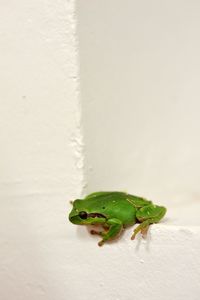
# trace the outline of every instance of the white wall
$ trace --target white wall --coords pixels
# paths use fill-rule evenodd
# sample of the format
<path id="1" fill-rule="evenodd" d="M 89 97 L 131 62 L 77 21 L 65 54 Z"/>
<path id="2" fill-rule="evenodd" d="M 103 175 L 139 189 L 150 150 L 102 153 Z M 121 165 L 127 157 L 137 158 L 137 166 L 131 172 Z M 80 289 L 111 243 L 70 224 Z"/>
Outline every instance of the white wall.
<path id="1" fill-rule="evenodd" d="M 78 80 L 77 49 L 75 34 L 75 14 L 74 1 L 24 1 L 17 1 L 9 0 L 0 2 L 0 80 L 1 84 L 0 93 L 0 126 L 1 130 L 0 139 L 0 283 L 0 300 L 16 300 L 65 299 L 69 288 L 69 258 L 67 254 L 68 247 L 66 243 L 69 239 L 67 214 L 70 208 L 69 200 L 81 195 L 83 184 L 83 173 L 82 138 L 80 130 L 80 110 Z"/>
<path id="2" fill-rule="evenodd" d="M 200 106 L 200 90 L 199 86 L 200 76 L 200 30 L 200 2 L 195 0 L 174 1 L 164 1 L 154 0 L 150 1 L 118 0 L 78 1 L 80 18 L 79 25 L 81 65 L 81 88 L 83 103 L 86 149 L 87 159 L 88 191 L 99 189 L 118 189 L 125 190 L 167 203 L 171 201 L 200 201 L 200 188 L 199 184 L 200 172 L 200 120 L 199 116 Z"/>
<path id="3" fill-rule="evenodd" d="M 200 264 L 199 257 L 200 234 L 199 227 L 186 225 L 187 216 L 194 216 L 194 212 L 189 212 L 187 205 L 179 207 L 176 215 L 184 226 L 170 225 L 169 221 L 174 210 L 169 211 L 168 218 L 161 224 L 152 226 L 147 240 L 129 240 L 133 229 L 128 229 L 119 241 L 108 244 L 101 248 L 97 246 L 98 238 L 89 236 L 87 229 L 70 224 L 67 218 L 70 207 L 68 200 L 78 197 L 83 192 L 84 184 L 81 124 L 80 119 L 78 53 L 75 35 L 76 23 L 74 1 L 15 1 L 1 1 L 0 9 L 0 81 L 1 121 L 0 148 L 0 300 L 62 300 L 66 299 L 83 300 L 93 299 L 124 300 L 138 300 L 199 299 L 200 286 L 199 277 Z M 81 90 L 82 94 L 89 184 L 88 190 L 113 188 L 122 189 L 152 197 L 164 202 L 171 197 L 182 200 L 188 194 L 193 201 L 198 200 L 199 191 L 197 180 L 199 170 L 198 147 L 198 85 L 199 43 L 198 38 L 199 16 L 199 3 L 182 1 L 165 2 L 155 1 L 92 1 L 78 1 L 78 11 L 81 64 Z"/>

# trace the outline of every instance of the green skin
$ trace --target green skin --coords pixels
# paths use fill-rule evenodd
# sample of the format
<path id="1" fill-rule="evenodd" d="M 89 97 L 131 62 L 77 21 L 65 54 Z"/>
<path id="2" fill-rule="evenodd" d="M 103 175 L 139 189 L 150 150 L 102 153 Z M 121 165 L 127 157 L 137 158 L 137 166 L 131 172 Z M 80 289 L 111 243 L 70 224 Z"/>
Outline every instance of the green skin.
<path id="1" fill-rule="evenodd" d="M 166 207 L 154 205 L 152 202 L 140 197 L 135 196 L 122 192 L 98 192 L 87 195 L 84 199 L 78 199 L 72 202 L 73 208 L 69 215 L 69 219 L 73 224 L 82 225 L 96 225 L 101 224 L 104 230 L 99 232 L 91 229 L 91 234 L 98 234 L 103 238 L 97 245 L 102 246 L 105 242 L 115 238 L 121 233 L 123 229 L 136 223 L 140 223 L 140 225 L 136 227 L 131 238 L 133 240 L 138 232 L 140 232 L 144 235 L 146 234 L 150 224 L 157 223 L 163 218 L 166 212 Z"/>

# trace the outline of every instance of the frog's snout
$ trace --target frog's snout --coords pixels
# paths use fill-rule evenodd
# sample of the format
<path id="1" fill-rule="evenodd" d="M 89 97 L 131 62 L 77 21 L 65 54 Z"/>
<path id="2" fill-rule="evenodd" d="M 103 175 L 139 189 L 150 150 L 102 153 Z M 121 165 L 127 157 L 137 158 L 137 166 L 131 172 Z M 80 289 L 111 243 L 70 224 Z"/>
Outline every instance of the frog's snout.
<path id="1" fill-rule="evenodd" d="M 73 222 L 73 219 L 76 215 L 77 214 L 74 208 L 73 208 L 69 214 L 68 218 L 70 222 L 74 223 Z"/>

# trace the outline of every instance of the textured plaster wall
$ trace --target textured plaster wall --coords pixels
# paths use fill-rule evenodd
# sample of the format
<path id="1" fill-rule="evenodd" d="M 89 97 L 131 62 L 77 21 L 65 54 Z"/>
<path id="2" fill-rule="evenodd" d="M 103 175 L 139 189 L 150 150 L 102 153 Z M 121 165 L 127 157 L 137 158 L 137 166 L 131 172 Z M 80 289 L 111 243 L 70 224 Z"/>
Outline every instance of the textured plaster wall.
<path id="1" fill-rule="evenodd" d="M 74 1 L 37 1 L 17 1 L 9 0 L 0 2 L 0 80 L 1 84 L 0 93 L 0 218 L 0 300 L 6 300 L 67 299 L 71 295 L 69 291 L 73 278 L 70 277 L 69 265 L 74 259 L 69 257 L 68 253 L 69 247 L 66 243 L 68 239 L 67 214 L 69 207 L 68 200 L 80 196 L 83 186 L 83 174 L 82 137 L 80 128 L 79 77 L 77 55 L 77 44 L 75 34 L 76 23 Z"/>

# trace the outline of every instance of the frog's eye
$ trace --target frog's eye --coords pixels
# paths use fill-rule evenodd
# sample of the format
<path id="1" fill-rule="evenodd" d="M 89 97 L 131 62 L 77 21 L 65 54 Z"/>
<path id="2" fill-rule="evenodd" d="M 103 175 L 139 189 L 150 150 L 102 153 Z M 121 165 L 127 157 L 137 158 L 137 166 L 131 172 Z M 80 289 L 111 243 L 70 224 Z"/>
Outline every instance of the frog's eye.
<path id="1" fill-rule="evenodd" d="M 81 211 L 80 213 L 79 211 L 79 217 L 82 219 L 87 219 L 87 213 L 85 211 Z"/>

